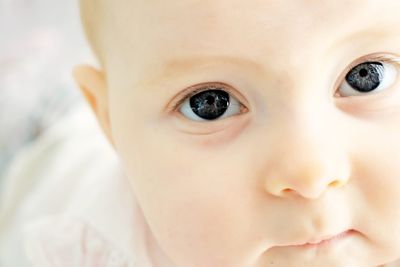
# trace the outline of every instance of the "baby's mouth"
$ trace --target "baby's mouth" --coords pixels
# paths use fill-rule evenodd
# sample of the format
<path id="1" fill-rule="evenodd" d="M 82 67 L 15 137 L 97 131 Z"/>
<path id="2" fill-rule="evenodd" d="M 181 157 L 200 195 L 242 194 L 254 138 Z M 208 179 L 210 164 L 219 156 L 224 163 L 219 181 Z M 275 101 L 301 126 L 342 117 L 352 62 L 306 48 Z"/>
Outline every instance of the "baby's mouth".
<path id="1" fill-rule="evenodd" d="M 308 248 L 326 245 L 333 244 L 333 243 L 343 239 L 350 236 L 352 233 L 353 235 L 354 230 L 347 230 L 335 235 L 330 235 L 321 237 L 313 238 L 304 243 L 296 244 L 293 246 Z"/>
<path id="2" fill-rule="evenodd" d="M 345 239 L 348 238 L 357 233 L 357 231 L 353 229 L 348 229 L 337 234 L 325 235 L 313 237 L 309 239 L 306 241 L 291 243 L 286 245 L 280 246 L 279 247 L 303 248 L 317 248 L 319 247 L 332 245 Z"/>

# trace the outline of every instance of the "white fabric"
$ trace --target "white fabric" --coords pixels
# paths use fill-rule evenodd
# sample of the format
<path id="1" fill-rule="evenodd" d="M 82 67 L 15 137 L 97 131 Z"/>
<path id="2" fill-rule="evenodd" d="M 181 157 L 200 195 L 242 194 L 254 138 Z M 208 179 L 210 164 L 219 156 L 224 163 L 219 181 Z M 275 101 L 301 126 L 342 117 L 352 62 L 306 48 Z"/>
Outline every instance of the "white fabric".
<path id="1" fill-rule="evenodd" d="M 131 187 L 119 164 L 118 157 L 105 138 L 88 106 L 80 105 L 67 116 L 58 122 L 16 157 L 9 169 L 0 197 L 0 266 L 71 267 L 79 266 L 88 267 L 156 267 L 148 255 L 149 238 L 153 238 L 132 193 Z"/>

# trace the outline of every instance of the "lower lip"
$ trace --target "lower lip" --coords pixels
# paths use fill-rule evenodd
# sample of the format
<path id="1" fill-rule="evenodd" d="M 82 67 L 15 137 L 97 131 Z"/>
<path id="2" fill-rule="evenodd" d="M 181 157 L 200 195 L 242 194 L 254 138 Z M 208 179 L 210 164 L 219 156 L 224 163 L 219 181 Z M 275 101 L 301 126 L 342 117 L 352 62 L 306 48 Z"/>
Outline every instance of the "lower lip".
<path id="1" fill-rule="evenodd" d="M 300 245 L 295 245 L 292 247 L 305 248 L 315 248 L 325 246 L 332 245 L 337 242 L 346 238 L 353 234 L 356 231 L 352 230 L 348 230 L 329 239 L 321 241 L 321 242 L 313 244 L 309 243 L 304 244 Z"/>

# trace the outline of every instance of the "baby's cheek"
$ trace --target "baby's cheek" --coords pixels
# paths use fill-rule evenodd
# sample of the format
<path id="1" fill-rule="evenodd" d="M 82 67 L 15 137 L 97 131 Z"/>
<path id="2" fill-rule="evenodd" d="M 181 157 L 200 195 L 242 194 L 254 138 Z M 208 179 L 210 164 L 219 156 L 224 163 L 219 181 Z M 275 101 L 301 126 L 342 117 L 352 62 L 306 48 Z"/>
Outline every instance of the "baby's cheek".
<path id="1" fill-rule="evenodd" d="M 145 152 L 140 154 L 140 162 L 132 162 L 130 166 L 132 170 L 132 182 L 145 217 L 157 240 L 168 256 L 182 266 L 186 267 L 195 266 L 207 266 L 234 267 L 243 257 L 243 250 L 239 249 L 247 241 L 247 232 L 243 230 L 245 218 L 244 211 L 239 208 L 241 201 L 245 201 L 244 197 L 235 197 L 231 189 L 235 187 L 238 191 L 239 186 L 232 186 L 232 181 L 244 180 L 234 176 L 227 177 L 227 173 L 232 173 L 230 164 L 222 164 L 218 157 L 213 158 L 205 152 L 191 153 L 187 147 L 183 147 L 165 137 L 160 137 L 157 141 L 147 144 Z M 145 147 L 140 147 L 139 151 L 143 151 Z M 133 158 L 139 158 L 138 154 Z"/>
<path id="2" fill-rule="evenodd" d="M 354 187 L 356 194 L 348 197 L 355 209 L 355 221 L 356 227 L 365 233 L 377 250 L 381 250 L 385 254 L 389 255 L 395 251 L 400 255 L 400 242 L 398 236 L 400 236 L 400 194 L 400 166 L 399 162 L 400 156 L 400 143 L 397 139 L 393 139 L 395 135 L 382 132 L 376 135 L 370 134 L 369 139 L 353 148 L 356 152 L 353 156 L 353 171 L 350 186 Z"/>
<path id="3" fill-rule="evenodd" d="M 154 213 L 154 218 L 149 218 L 149 222 L 160 245 L 173 260 L 180 264 L 179 266 L 193 266 L 194 263 L 199 264 L 198 266 L 227 266 L 223 259 L 217 256 L 221 254 L 221 238 L 225 233 L 226 229 L 219 227 L 217 222 L 219 221 L 223 211 L 218 212 L 214 204 L 214 209 L 210 209 L 208 203 L 200 203 L 194 204 L 186 199 L 182 199 L 181 203 L 170 203 L 167 215 L 161 217 Z M 158 211 L 156 206 L 154 212 Z"/>
<path id="4" fill-rule="evenodd" d="M 161 247 L 165 250 L 167 255 L 181 266 L 189 267 L 193 266 L 214 266 L 227 267 L 244 266 L 239 264 L 245 257 L 241 246 L 245 246 L 246 240 L 246 231 L 244 231 L 245 224 L 240 225 L 239 222 L 243 221 L 243 212 L 236 208 L 238 204 L 225 198 L 223 193 L 218 195 L 209 192 L 203 188 L 204 192 L 198 192 L 202 189 L 186 186 L 183 192 L 177 192 L 174 194 L 160 194 L 157 200 L 146 199 L 147 204 L 144 208 L 150 227 Z"/>

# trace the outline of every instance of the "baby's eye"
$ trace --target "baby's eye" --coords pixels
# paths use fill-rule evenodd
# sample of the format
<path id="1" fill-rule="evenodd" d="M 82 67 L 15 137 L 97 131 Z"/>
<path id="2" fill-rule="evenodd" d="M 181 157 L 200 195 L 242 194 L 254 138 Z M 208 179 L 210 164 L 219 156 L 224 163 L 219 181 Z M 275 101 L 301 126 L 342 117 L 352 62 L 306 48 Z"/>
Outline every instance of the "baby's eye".
<path id="1" fill-rule="evenodd" d="M 368 93 L 373 92 L 374 93 L 385 89 L 393 85 L 398 73 L 397 68 L 392 64 L 385 62 L 390 62 L 390 58 L 389 60 L 377 61 L 368 61 L 357 65 L 350 70 L 346 75 L 344 80 L 339 87 L 339 92 L 340 96 L 351 96 L 364 95 Z"/>
<path id="2" fill-rule="evenodd" d="M 230 93 L 221 86 L 206 86 L 201 91 L 197 93 L 198 89 L 185 98 L 179 111 L 186 117 L 191 120 L 198 121 L 209 121 L 223 118 L 241 113 L 242 106 L 243 106 L 240 102 L 230 95 Z"/>

